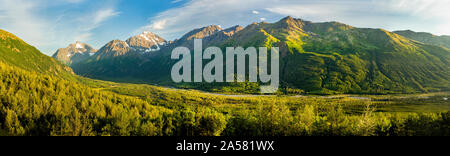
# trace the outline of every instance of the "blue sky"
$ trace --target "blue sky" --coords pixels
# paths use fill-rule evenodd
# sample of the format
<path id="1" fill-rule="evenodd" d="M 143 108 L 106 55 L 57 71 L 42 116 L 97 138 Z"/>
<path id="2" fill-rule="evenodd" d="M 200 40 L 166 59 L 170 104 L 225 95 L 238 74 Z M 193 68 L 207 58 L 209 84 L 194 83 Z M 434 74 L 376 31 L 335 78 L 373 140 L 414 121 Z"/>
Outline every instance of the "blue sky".
<path id="1" fill-rule="evenodd" d="M 315 22 L 338 21 L 358 27 L 383 28 L 391 31 L 408 29 L 416 31 L 424 31 L 439 35 L 450 35 L 450 0 L 94 0 L 0 0 L 0 28 L 16 34 L 27 42 L 35 46 L 47 55 L 52 55 L 56 50 L 76 41 L 81 41 L 98 48 L 114 39 L 124 40 L 143 31 L 151 31 L 169 40 L 173 40 L 180 37 L 185 33 L 193 29 L 214 24 L 229 27 L 239 24 L 245 26 L 253 22 L 267 21 L 274 22 L 288 15 Z"/>

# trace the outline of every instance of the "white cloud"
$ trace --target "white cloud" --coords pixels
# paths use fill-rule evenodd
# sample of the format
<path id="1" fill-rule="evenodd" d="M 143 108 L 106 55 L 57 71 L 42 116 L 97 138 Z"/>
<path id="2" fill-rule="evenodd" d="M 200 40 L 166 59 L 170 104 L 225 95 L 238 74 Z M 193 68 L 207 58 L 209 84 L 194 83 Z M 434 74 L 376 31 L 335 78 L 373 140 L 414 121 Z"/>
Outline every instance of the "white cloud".
<path id="1" fill-rule="evenodd" d="M 172 4 L 182 2 L 184 0 L 174 0 L 171 2 Z"/>
<path id="2" fill-rule="evenodd" d="M 450 4 L 449 0 L 316 0 L 312 1 L 308 0 L 248 0 L 244 1 L 240 0 L 191 0 L 183 5 L 182 7 L 170 9 L 150 18 L 150 24 L 141 28 L 137 31 L 147 30 L 155 32 L 168 39 L 174 39 L 193 29 L 213 24 L 218 24 L 228 27 L 232 26 L 236 24 L 246 25 L 256 21 L 265 21 L 274 22 L 288 15 L 316 22 L 337 21 L 359 27 L 363 27 L 382 28 L 390 30 L 411 29 L 417 31 L 425 31 L 437 34 L 450 34 L 450 28 L 448 30 L 450 13 L 447 8 Z M 248 16 L 249 12 L 259 16 Z"/>
<path id="3" fill-rule="evenodd" d="M 34 9 L 38 4 L 33 1 L 15 0 L 0 0 L 0 28 L 5 29 L 8 31 L 13 32 L 20 37 L 21 37 L 26 41 L 36 45 L 46 44 L 47 39 L 45 39 L 46 36 L 39 30 L 45 29 L 48 24 L 48 21 L 40 19 L 35 13 Z"/>
<path id="4" fill-rule="evenodd" d="M 447 28 L 450 24 L 450 11 L 447 6 L 450 6 L 450 1 L 446 0 L 371 0 L 366 1 L 362 0 L 322 1 L 310 1 L 300 2 L 296 4 L 282 5 L 267 7 L 266 10 L 274 13 L 304 18 L 308 20 L 319 21 L 338 21 L 361 27 L 365 27 L 384 28 L 390 30 L 411 29 L 415 31 L 422 31 L 429 32 L 440 35 L 445 34 L 450 34 L 450 29 Z"/>
<path id="5" fill-rule="evenodd" d="M 5 0 L 0 0 L 0 28 L 17 35 L 31 45 L 35 46 L 47 55 L 51 55 L 59 48 L 67 46 L 68 44 L 78 40 L 81 41 L 89 41 L 93 35 L 93 30 L 101 26 L 106 21 L 119 14 L 112 5 L 106 3 L 102 3 L 102 7 L 97 7 L 94 9 L 86 9 L 82 11 L 74 11 L 70 12 L 70 7 L 73 5 L 78 5 L 86 1 L 84 0 Z M 58 12 L 47 12 L 51 10 L 55 9 L 62 9 Z"/>
<path id="6" fill-rule="evenodd" d="M 94 15 L 94 16 L 93 20 L 94 19 L 92 24 L 96 25 L 99 24 L 112 17 L 115 16 L 119 15 L 120 13 L 115 11 L 113 8 L 107 8 L 102 10 L 97 11 Z"/>
<path id="7" fill-rule="evenodd" d="M 415 17 L 418 22 L 426 22 L 422 24 L 428 24 L 432 30 L 423 29 L 420 31 L 433 31 L 437 34 L 443 34 L 450 35 L 450 10 L 449 8 L 450 4 L 450 0 L 395 0 L 397 1 L 389 0 L 381 0 L 375 3 L 380 4 L 380 7 L 385 9 L 382 11 L 390 11 L 399 14 L 403 14 L 409 16 Z"/>
<path id="8" fill-rule="evenodd" d="M 80 34 L 75 36 L 74 39 L 76 41 L 83 41 L 81 42 L 89 40 L 91 38 L 92 34 L 93 33 L 87 32 L 83 33 Z"/>
<path id="9" fill-rule="evenodd" d="M 86 0 L 63 0 L 61 1 L 65 1 L 69 3 L 81 3 L 85 1 Z"/>
<path id="10" fill-rule="evenodd" d="M 258 21 L 260 17 L 248 16 L 249 13 L 253 13 L 254 10 L 264 9 L 267 5 L 261 2 L 261 0 L 248 0 L 244 1 L 240 0 L 192 0 L 185 3 L 182 7 L 170 9 L 160 13 L 156 16 L 150 18 L 151 21 L 149 25 L 143 27 L 135 32 L 140 32 L 146 30 L 152 31 L 168 39 L 175 39 L 181 37 L 181 35 L 193 29 L 210 25 L 221 25 L 225 27 L 230 27 L 238 24 L 245 25 L 250 23 L 253 21 Z M 261 16 L 265 16 L 263 12 L 258 12 Z M 277 1 L 279 0 L 269 0 L 273 2 Z M 272 16 L 266 16 L 267 17 L 274 17 Z"/>
<path id="11" fill-rule="evenodd" d="M 154 22 L 151 26 L 150 24 L 150 29 L 157 30 L 161 30 L 165 28 L 167 21 L 168 20 L 162 20 Z"/>
<path id="12" fill-rule="evenodd" d="M 81 23 L 83 24 L 79 26 L 80 29 L 72 40 L 72 42 L 77 41 L 85 42 L 91 39 L 92 33 L 93 30 L 101 26 L 101 24 L 111 18 L 120 14 L 121 13 L 114 10 L 116 9 L 110 8 L 105 8 L 97 11 L 96 12 L 79 17 L 76 19 L 77 23 Z"/>

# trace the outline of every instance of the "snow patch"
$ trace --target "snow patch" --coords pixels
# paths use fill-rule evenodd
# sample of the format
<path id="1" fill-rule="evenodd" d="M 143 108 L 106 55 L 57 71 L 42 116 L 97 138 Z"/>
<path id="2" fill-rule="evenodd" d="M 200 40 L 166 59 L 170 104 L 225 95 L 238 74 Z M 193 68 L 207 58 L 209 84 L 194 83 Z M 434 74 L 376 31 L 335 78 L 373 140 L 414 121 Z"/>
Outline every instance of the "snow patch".
<path id="1" fill-rule="evenodd" d="M 83 49 L 83 47 L 80 43 L 76 43 L 76 48 L 79 49 Z"/>
<path id="2" fill-rule="evenodd" d="M 154 44 L 158 47 L 154 48 L 156 49 L 152 48 L 146 49 L 145 52 L 155 52 L 160 50 L 160 48 L 158 44 Z M 154 41 L 153 40 L 153 42 L 154 42 Z"/>
<path id="3" fill-rule="evenodd" d="M 140 37 L 143 37 L 145 40 L 150 41 L 150 39 L 146 36 L 142 34 L 141 33 Z"/>

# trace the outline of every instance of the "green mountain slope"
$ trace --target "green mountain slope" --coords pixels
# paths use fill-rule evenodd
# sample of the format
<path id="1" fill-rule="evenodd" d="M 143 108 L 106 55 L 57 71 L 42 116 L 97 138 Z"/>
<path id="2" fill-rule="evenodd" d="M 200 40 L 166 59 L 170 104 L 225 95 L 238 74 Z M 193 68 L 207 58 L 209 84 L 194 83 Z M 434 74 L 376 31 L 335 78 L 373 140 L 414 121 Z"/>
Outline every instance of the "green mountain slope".
<path id="1" fill-rule="evenodd" d="M 445 47 L 449 49 L 450 49 L 450 36 L 437 36 L 430 33 L 422 32 L 416 32 L 409 30 L 406 30 L 402 31 L 394 31 L 394 33 L 396 33 L 405 37 L 421 42 L 428 44 Z"/>
<path id="2" fill-rule="evenodd" d="M 449 70 L 450 50 L 439 47 L 428 45 L 408 39 L 382 29 L 365 29 L 357 28 L 336 22 L 314 23 L 288 17 L 276 23 L 254 23 L 226 42 L 224 46 L 279 46 L 282 56 L 281 79 L 285 87 L 301 89 L 311 93 L 388 93 L 437 91 L 449 89 Z"/>
<path id="3" fill-rule="evenodd" d="M 43 54 L 38 50 L 34 47 L 29 45 L 22 40 L 16 36 L 10 33 L 0 29 L 0 61 L 6 63 L 19 67 L 28 71 L 58 75 L 66 77 L 70 77 L 73 73 L 72 69 L 69 67 L 64 65 L 58 61 L 50 57 Z"/>

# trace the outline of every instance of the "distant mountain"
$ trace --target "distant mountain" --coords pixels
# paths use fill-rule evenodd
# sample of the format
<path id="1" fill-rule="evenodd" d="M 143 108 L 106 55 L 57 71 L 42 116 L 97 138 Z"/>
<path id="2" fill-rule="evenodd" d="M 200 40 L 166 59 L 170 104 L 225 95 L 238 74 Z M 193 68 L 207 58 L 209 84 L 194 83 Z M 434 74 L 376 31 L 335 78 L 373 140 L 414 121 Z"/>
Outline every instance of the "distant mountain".
<path id="1" fill-rule="evenodd" d="M 216 25 L 211 25 L 209 26 L 197 29 L 195 29 L 189 32 L 184 35 L 179 39 L 175 40 L 173 44 L 170 46 L 174 47 L 178 47 L 181 46 L 191 48 L 193 48 L 194 39 L 203 39 L 217 33 L 222 31 L 222 29 L 220 26 Z"/>
<path id="2" fill-rule="evenodd" d="M 244 29 L 242 26 L 237 25 L 226 29 L 222 29 L 222 27 L 217 25 L 211 25 L 209 26 L 192 30 L 181 37 L 181 38 L 176 40 L 172 43 L 168 45 L 167 46 L 165 50 L 170 50 L 176 47 L 186 47 L 190 49 L 193 49 L 194 41 L 194 39 L 202 39 L 203 43 L 203 47 L 207 47 L 211 45 L 217 45 L 229 39 L 234 35 L 240 31 Z M 171 53 L 165 53 L 166 55 Z"/>
<path id="3" fill-rule="evenodd" d="M 245 28 L 239 25 L 237 25 L 230 28 L 228 28 L 224 30 L 219 31 L 203 38 L 197 38 L 199 39 L 203 39 L 204 45 L 204 46 L 215 45 L 222 43 L 222 42 L 227 40 L 231 38 L 232 36 L 236 34 L 240 31 L 244 29 Z"/>
<path id="4" fill-rule="evenodd" d="M 258 93 L 258 84 L 230 84 L 220 83 L 208 84 L 204 83 L 196 84 L 172 84 L 170 76 L 171 68 L 176 61 L 169 59 L 172 49 L 179 46 L 183 46 L 193 49 L 193 39 L 198 38 L 203 39 L 204 48 L 210 46 L 218 46 L 225 51 L 225 47 L 275 47 L 280 47 L 281 58 L 280 63 L 280 76 L 282 86 L 280 91 L 285 92 L 292 90 L 302 90 L 308 93 L 328 94 L 339 93 L 407 93 L 450 90 L 450 63 L 450 50 L 427 43 L 419 42 L 382 29 L 357 28 L 338 22 L 315 23 L 291 17 L 287 17 L 275 23 L 264 22 L 251 24 L 244 28 L 238 26 L 224 30 L 219 26 L 210 26 L 193 30 L 174 42 L 167 45 L 151 55 L 140 55 L 132 57 L 124 56 L 108 62 L 102 61 L 90 61 L 78 64 L 74 67 L 75 73 L 94 78 L 124 82 L 154 83 L 190 87 L 212 91 Z"/>
<path id="5" fill-rule="evenodd" d="M 130 52 L 131 48 L 126 42 L 119 40 L 113 40 L 108 43 L 100 49 L 98 51 L 93 57 L 94 58 L 98 60 L 100 60 L 115 57 L 127 55 Z"/>
<path id="6" fill-rule="evenodd" d="M 149 75 L 141 73 L 144 71 L 151 71 L 151 73 L 157 73 L 171 71 L 167 68 L 171 62 L 169 51 L 176 47 L 183 46 L 193 48 L 193 43 L 194 39 L 203 39 L 205 46 L 218 44 L 230 38 L 244 28 L 241 26 L 235 26 L 224 30 L 218 24 L 209 26 L 193 30 L 187 33 L 182 37 L 174 41 L 167 41 L 157 35 L 150 32 L 145 32 L 139 35 L 132 37 L 127 40 L 129 48 L 116 48 L 124 54 L 111 57 L 108 59 L 103 59 L 106 57 L 99 57 L 95 55 L 89 60 L 71 65 L 75 72 L 81 75 L 94 78 L 116 81 L 120 81 L 124 79 L 128 80 L 132 79 L 141 82 L 148 82 L 141 79 L 147 79 L 149 77 L 143 78 L 141 77 Z M 132 40 L 143 42 L 153 43 L 152 45 L 142 46 L 135 46 L 138 45 L 144 45 L 142 44 L 132 44 Z M 99 56 L 107 49 L 111 49 L 111 42 L 97 52 Z M 158 74 L 151 74 L 151 80 L 158 79 L 167 79 L 162 77 Z M 126 47 L 126 45 L 122 43 L 122 47 Z M 153 40 L 158 43 L 159 44 L 154 44 Z M 109 51 L 118 51 L 116 50 L 106 50 Z"/>
<path id="7" fill-rule="evenodd" d="M 151 32 L 147 32 L 147 31 L 143 33 L 132 37 L 127 40 L 126 43 L 132 48 L 139 51 L 150 52 L 158 51 L 160 50 L 160 46 L 166 45 L 168 43 L 166 40 L 159 36 Z"/>
<path id="8" fill-rule="evenodd" d="M 74 73 L 70 67 L 64 65 L 58 61 L 50 57 L 43 54 L 38 50 L 34 47 L 28 44 L 16 36 L 10 33 L 0 29 L 0 61 L 7 64 L 18 67 L 25 70 L 33 72 L 50 74 L 57 75 L 65 77 L 69 77 Z"/>
<path id="9" fill-rule="evenodd" d="M 113 77 L 111 78 L 128 77 L 134 77 L 132 73 L 139 73 L 140 65 L 142 65 L 142 62 L 145 62 L 149 59 L 146 59 L 146 54 L 151 54 L 149 49 L 153 48 L 149 45 L 144 48 L 145 45 L 137 46 L 139 44 L 134 43 L 132 48 L 127 42 L 119 40 L 113 40 L 101 48 L 96 54 L 92 56 L 88 59 L 84 61 L 77 63 L 71 65 L 72 69 L 80 75 L 93 78 L 98 78 L 93 74 L 86 74 L 89 73 L 100 72 L 102 76 Z M 155 53 L 158 49 L 153 49 Z M 157 46 L 163 46 L 162 44 Z M 102 79 L 100 76 L 98 79 Z M 114 79 L 115 82 L 118 79 Z"/>
<path id="10" fill-rule="evenodd" d="M 192 40 L 196 38 L 198 39 L 208 37 L 206 36 L 211 36 L 213 34 L 222 30 L 221 26 L 215 25 L 211 25 L 209 26 L 193 30 L 189 32 L 179 39 L 180 40 L 182 41 L 187 40 Z"/>
<path id="11" fill-rule="evenodd" d="M 52 57 L 64 63 L 69 65 L 73 63 L 77 63 L 83 61 L 87 59 L 91 56 L 95 54 L 98 51 L 90 46 L 90 45 L 83 43 L 77 41 L 76 43 L 72 44 L 65 48 L 61 48 L 57 50 L 57 51 Z"/>
<path id="12" fill-rule="evenodd" d="M 394 33 L 396 33 L 405 37 L 421 42 L 428 44 L 439 46 L 442 46 L 447 48 L 450 49 L 450 36 L 440 36 L 434 35 L 430 33 L 422 32 L 416 32 L 409 30 L 406 30 L 402 31 L 394 31 Z"/>

